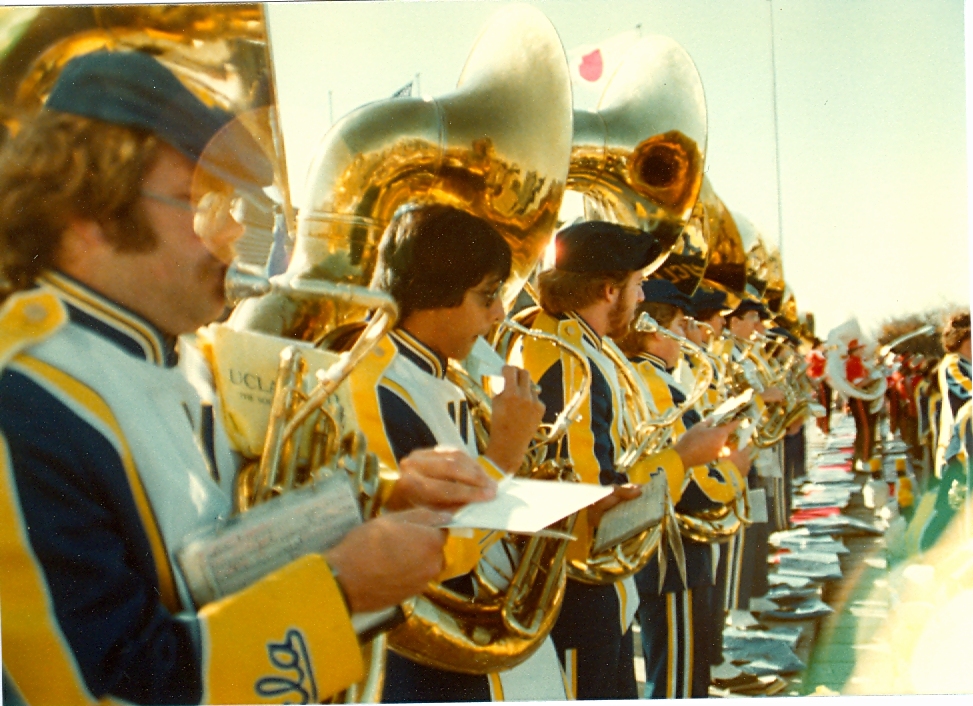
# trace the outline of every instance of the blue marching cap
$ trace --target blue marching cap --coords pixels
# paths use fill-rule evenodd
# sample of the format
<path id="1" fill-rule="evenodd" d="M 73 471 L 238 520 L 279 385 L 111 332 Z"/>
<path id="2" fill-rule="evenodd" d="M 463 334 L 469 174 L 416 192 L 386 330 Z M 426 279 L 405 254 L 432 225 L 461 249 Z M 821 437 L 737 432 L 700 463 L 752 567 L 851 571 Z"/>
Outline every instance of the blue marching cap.
<path id="1" fill-rule="evenodd" d="M 234 120 L 234 115 L 215 107 L 208 107 L 182 84 L 171 71 L 150 55 L 136 51 L 122 52 L 98 51 L 76 57 L 67 63 L 57 80 L 45 104 L 48 109 L 100 120 L 116 125 L 145 130 L 162 140 L 215 176 L 246 191 L 257 191 L 273 183 L 273 167 L 266 155 L 246 129 Z M 221 130 L 220 139 L 210 144 Z"/>
<path id="2" fill-rule="evenodd" d="M 642 283 L 642 289 L 645 303 L 659 303 L 671 305 L 680 309 L 685 313 L 692 315 L 693 310 L 690 298 L 676 287 L 670 280 L 656 278 L 647 280 Z"/>
<path id="3" fill-rule="evenodd" d="M 774 326 L 774 327 L 767 329 L 767 334 L 777 337 L 783 337 L 795 346 L 799 346 L 801 342 L 799 338 L 786 329 L 780 326 Z"/>
<path id="4" fill-rule="evenodd" d="M 762 321 L 771 318 L 771 314 L 761 302 L 750 299 L 743 299 L 740 304 L 729 316 L 742 316 L 750 311 L 757 311 Z"/>
<path id="5" fill-rule="evenodd" d="M 638 229 L 601 221 L 588 221 L 569 226 L 556 233 L 556 269 L 577 273 L 621 271 L 633 272 L 644 269 L 661 253 L 661 246 L 655 237 Z"/>
<path id="6" fill-rule="evenodd" d="M 701 285 L 697 289 L 691 299 L 692 306 L 696 312 L 715 311 L 725 311 L 729 308 L 726 293 L 722 291 L 714 289 L 709 289 Z"/>

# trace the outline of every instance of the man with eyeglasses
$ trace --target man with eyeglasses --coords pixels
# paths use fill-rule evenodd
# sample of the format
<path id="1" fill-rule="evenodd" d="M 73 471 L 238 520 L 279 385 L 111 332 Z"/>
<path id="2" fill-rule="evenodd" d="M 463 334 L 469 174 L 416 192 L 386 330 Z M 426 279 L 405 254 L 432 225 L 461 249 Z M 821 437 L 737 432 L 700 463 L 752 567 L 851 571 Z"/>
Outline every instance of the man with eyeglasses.
<path id="1" fill-rule="evenodd" d="M 362 678 L 363 663 L 350 613 L 380 610 L 417 593 L 442 569 L 445 513 L 419 508 L 385 515 L 355 528 L 324 556 L 310 553 L 238 591 L 195 610 L 173 555 L 188 536 L 232 512 L 233 459 L 208 443 L 199 397 L 177 366 L 177 337 L 211 321 L 223 312 L 227 252 L 242 230 L 230 216 L 236 192 L 254 192 L 272 181 L 271 167 L 254 141 L 222 111 L 204 105 L 153 57 L 135 52 L 97 52 L 75 58 L 65 66 L 40 113 L 22 123 L 0 152 L 0 588 L 2 600 L 4 702 L 79 703 L 109 698 L 138 703 L 255 703 L 270 697 L 316 703 Z M 492 486 L 479 482 L 481 472 L 470 459 L 414 454 L 389 498 L 403 506 L 458 504 L 492 496 Z M 234 138 L 215 151 L 210 142 L 217 132 Z"/>
<path id="2" fill-rule="evenodd" d="M 519 470 L 544 410 L 527 372 L 514 366 L 503 366 L 504 389 L 493 397 L 488 442 L 481 448 L 472 409 L 464 391 L 448 377 L 450 363 L 465 361 L 479 340 L 505 317 L 501 294 L 511 269 L 512 257 L 508 243 L 490 223 L 461 209 L 442 204 L 410 205 L 398 209 L 381 239 L 372 287 L 388 292 L 399 307 L 399 323 L 351 375 L 356 417 L 371 447 L 390 468 L 400 467 L 407 454 L 436 447 L 477 459 L 485 485 Z M 499 673 L 468 674 L 455 670 L 436 668 L 391 652 L 388 656 L 383 703 L 495 701 L 499 700 L 561 700 L 565 695 L 554 648 L 547 639 L 535 654 L 518 667 Z M 474 579 L 471 572 L 486 554 L 483 565 L 493 583 L 503 590 L 513 576 L 516 549 L 498 541 L 498 533 L 476 532 L 473 537 L 451 536 L 446 546 L 446 566 L 439 578 L 448 589 L 473 597 Z"/>

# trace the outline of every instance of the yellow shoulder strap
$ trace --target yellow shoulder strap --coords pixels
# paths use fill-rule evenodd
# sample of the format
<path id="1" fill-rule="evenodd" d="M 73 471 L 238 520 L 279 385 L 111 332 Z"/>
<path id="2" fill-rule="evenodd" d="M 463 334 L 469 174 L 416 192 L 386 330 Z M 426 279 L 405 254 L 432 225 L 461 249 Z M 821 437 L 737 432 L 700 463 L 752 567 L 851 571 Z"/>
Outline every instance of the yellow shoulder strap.
<path id="1" fill-rule="evenodd" d="M 0 371 L 4 368 L 14 356 L 29 347 L 47 338 L 68 322 L 68 314 L 63 302 L 52 292 L 43 288 L 15 293 L 8 297 L 0 308 Z"/>

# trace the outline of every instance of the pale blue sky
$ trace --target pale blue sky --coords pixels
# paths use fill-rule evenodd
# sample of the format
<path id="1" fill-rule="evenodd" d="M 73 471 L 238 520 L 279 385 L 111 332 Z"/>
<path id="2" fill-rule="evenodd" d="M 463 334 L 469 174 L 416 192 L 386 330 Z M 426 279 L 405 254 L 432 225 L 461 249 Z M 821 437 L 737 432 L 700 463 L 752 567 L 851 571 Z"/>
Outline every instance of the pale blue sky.
<path id="1" fill-rule="evenodd" d="M 635 0 L 540 0 L 533 2 L 552 21 L 566 50 L 600 41 L 640 24 L 642 34 L 664 34 L 681 43 L 693 58 L 702 77 L 709 116 L 707 172 L 718 194 L 731 209 L 747 215 L 771 242 L 778 242 L 782 221 L 785 275 L 795 292 L 800 308 L 815 311 L 820 334 L 854 314 L 868 330 L 884 317 L 969 300 L 963 9 L 962 0 Z M 346 2 L 273 4 L 269 13 L 292 189 L 299 203 L 313 150 L 329 125 L 328 91 L 332 92 L 335 121 L 361 104 L 387 97 L 419 72 L 422 94 L 436 97 L 452 90 L 477 35 L 502 2 Z M 780 182 L 775 134 L 772 22 L 776 63 Z"/>

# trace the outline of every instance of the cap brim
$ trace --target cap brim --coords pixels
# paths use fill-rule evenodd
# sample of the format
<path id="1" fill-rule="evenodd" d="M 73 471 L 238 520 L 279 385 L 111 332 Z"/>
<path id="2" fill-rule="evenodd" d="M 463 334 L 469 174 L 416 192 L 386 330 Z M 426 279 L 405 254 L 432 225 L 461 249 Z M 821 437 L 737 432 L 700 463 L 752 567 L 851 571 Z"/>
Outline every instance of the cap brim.
<path id="1" fill-rule="evenodd" d="M 243 193 L 258 199 L 267 199 L 264 188 L 273 185 L 275 176 L 272 162 L 252 133 L 245 127 L 244 116 L 238 116 L 219 129 L 207 143 L 197 161 L 198 167 L 234 187 Z M 251 119 L 260 120 L 258 113 L 270 110 L 270 108 L 262 108 L 247 114 Z"/>

